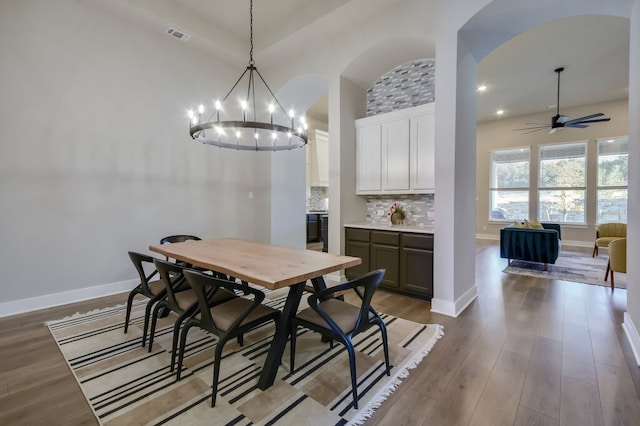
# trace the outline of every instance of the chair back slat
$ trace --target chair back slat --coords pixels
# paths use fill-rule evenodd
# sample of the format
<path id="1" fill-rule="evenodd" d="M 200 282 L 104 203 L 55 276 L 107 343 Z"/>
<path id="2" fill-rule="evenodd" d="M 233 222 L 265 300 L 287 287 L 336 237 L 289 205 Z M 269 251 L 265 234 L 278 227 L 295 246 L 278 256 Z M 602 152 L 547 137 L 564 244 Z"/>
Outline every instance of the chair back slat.
<path id="1" fill-rule="evenodd" d="M 160 244 L 176 243 L 180 242 L 191 241 L 189 240 L 197 241 L 201 240 L 201 238 L 197 236 L 191 235 L 181 234 L 179 235 L 175 235 L 167 236 L 163 238 L 160 240 Z"/>
<path id="2" fill-rule="evenodd" d="M 208 331 L 218 335 L 223 331 L 234 329 L 240 325 L 255 308 L 261 304 L 265 297 L 264 293 L 257 289 L 217 277 L 190 270 L 185 270 L 184 274 L 187 281 L 193 290 L 197 297 L 199 306 L 201 327 Z M 244 310 L 236 312 L 232 324 L 224 330 L 217 324 L 215 319 L 211 314 L 209 301 L 213 299 L 214 295 L 218 292 L 224 290 L 235 292 L 241 292 L 245 295 L 252 295 L 251 304 L 246 306 Z"/>
<path id="3" fill-rule="evenodd" d="M 167 294 L 167 301 L 172 309 L 183 309 L 178 302 L 175 295 L 176 290 L 185 283 L 184 275 L 185 267 L 159 259 L 154 259 L 154 263 L 166 288 Z"/>
<path id="4" fill-rule="evenodd" d="M 154 265 L 154 258 L 150 256 L 143 254 L 135 252 L 129 251 L 128 253 L 131 260 L 139 276 L 141 289 L 144 295 L 148 297 L 153 297 L 151 290 L 148 285 L 151 280 L 158 272 Z M 144 265 L 148 264 L 153 266 L 153 271 L 148 274 L 145 270 Z"/>
<path id="5" fill-rule="evenodd" d="M 333 319 L 322 310 L 321 305 L 321 301 L 332 294 L 338 292 L 342 292 L 346 290 L 353 290 L 361 300 L 360 312 L 356 321 L 354 331 L 359 332 L 363 326 L 368 327 L 369 323 L 368 317 L 370 312 L 378 317 L 378 315 L 371 305 L 371 301 L 376 290 L 379 286 L 383 278 L 386 271 L 385 269 L 379 269 L 357 277 L 350 281 L 331 287 L 309 296 L 308 303 L 330 326 L 337 333 L 339 328 Z"/>

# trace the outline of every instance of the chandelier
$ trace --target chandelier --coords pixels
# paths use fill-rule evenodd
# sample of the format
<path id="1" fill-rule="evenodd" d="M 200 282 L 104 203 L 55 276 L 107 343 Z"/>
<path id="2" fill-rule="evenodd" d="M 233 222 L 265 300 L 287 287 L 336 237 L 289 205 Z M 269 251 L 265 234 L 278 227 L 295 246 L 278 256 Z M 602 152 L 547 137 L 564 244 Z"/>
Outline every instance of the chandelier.
<path id="1" fill-rule="evenodd" d="M 304 116 L 298 118 L 297 127 L 295 114 L 293 110 L 286 111 L 268 85 L 258 70 L 253 59 L 253 0 L 250 0 L 250 46 L 248 66 L 222 100 L 215 100 L 212 104 L 209 112 L 203 103 L 198 107 L 197 112 L 189 109 L 189 134 L 195 140 L 210 145 L 238 150 L 269 151 L 290 150 L 304 146 L 307 142 L 307 125 Z M 256 105 L 256 94 L 264 97 L 265 101 Z M 238 95 L 235 99 L 236 105 L 232 105 L 234 100 L 229 97 L 238 91 Z M 246 81 L 246 90 L 240 90 L 242 81 Z M 256 90 L 256 83 L 258 83 L 258 94 Z"/>

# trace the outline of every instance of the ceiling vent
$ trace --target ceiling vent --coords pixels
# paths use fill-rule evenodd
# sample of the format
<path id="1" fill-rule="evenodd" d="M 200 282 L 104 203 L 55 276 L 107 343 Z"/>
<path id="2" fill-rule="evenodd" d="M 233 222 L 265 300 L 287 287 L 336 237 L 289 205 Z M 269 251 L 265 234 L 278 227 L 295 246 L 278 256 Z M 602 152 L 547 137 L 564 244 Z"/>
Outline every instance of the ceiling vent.
<path id="1" fill-rule="evenodd" d="M 167 30 L 167 34 L 173 37 L 182 41 L 186 41 L 190 39 L 191 37 L 190 35 L 183 32 L 174 28 L 168 28 Z"/>

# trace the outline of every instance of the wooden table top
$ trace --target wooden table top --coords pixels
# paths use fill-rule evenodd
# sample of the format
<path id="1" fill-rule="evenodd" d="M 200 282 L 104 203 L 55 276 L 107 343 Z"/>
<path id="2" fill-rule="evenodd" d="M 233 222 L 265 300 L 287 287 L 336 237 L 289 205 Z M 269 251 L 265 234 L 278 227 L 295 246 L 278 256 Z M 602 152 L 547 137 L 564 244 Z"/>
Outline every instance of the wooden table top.
<path id="1" fill-rule="evenodd" d="M 231 238 L 191 241 L 177 243 L 152 245 L 148 248 L 154 252 L 204 268 L 223 273 L 251 283 L 257 284 L 272 290 L 289 286 L 339 270 L 358 265 L 362 262 L 360 258 L 348 256 L 344 256 L 309 250 L 292 248 Z"/>

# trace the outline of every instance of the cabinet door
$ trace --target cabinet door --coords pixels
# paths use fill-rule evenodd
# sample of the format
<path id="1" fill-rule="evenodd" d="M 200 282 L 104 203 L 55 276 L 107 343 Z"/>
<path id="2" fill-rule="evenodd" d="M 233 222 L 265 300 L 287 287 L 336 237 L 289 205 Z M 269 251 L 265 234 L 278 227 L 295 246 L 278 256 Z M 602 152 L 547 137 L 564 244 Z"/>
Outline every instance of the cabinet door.
<path id="1" fill-rule="evenodd" d="M 385 287 L 397 289 L 399 284 L 399 249 L 398 247 L 376 244 L 371 244 L 371 255 L 370 262 L 371 270 L 382 269 L 386 269 L 381 285 Z"/>
<path id="2" fill-rule="evenodd" d="M 368 242 L 354 241 L 347 240 L 345 243 L 345 255 L 362 258 L 362 264 L 346 269 L 345 272 L 346 277 L 350 280 L 354 278 L 370 271 L 370 245 Z"/>
<path id="3" fill-rule="evenodd" d="M 433 112 L 411 118 L 411 190 L 433 191 L 435 187 L 435 164 L 434 160 L 435 148 L 435 114 Z"/>
<path id="4" fill-rule="evenodd" d="M 431 298 L 433 294 L 433 250 L 427 250 L 408 248 L 402 248 L 400 255 L 400 259 L 402 275 L 400 281 L 400 289 L 409 293 L 425 296 Z"/>
<path id="5" fill-rule="evenodd" d="M 409 190 L 410 186 L 410 166 L 409 162 L 410 142 L 410 119 L 401 119 L 382 124 L 382 138 L 383 156 L 382 160 L 383 168 L 383 190 L 390 191 L 398 191 Z"/>
<path id="6" fill-rule="evenodd" d="M 329 180 L 329 146 L 328 133 L 323 131 L 315 130 L 315 142 L 316 154 L 318 177 L 318 186 L 328 186 Z"/>
<path id="7" fill-rule="evenodd" d="M 311 158 L 311 145 L 312 144 L 308 143 L 305 147 L 306 155 L 306 183 L 307 191 L 309 191 L 308 187 L 312 186 L 312 179 Z"/>
<path id="8" fill-rule="evenodd" d="M 319 241 L 320 237 L 318 215 L 316 214 L 307 214 L 307 242 L 315 242 Z"/>
<path id="9" fill-rule="evenodd" d="M 382 152 L 381 137 L 381 126 L 378 124 L 357 128 L 357 136 L 356 155 L 357 159 L 356 170 L 356 193 L 363 193 L 380 192 L 382 188 L 381 159 Z"/>

